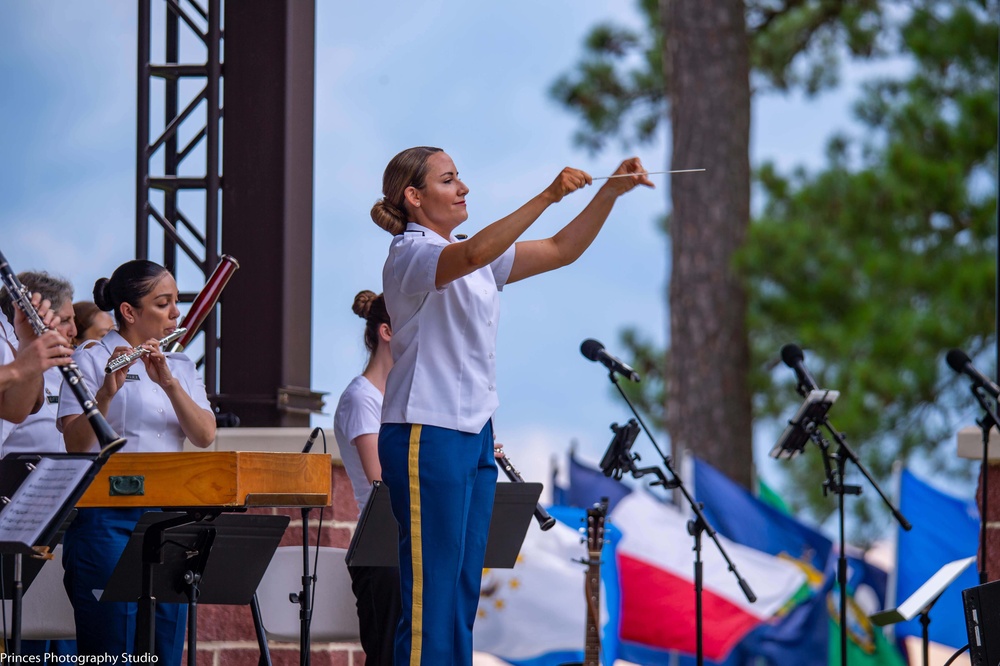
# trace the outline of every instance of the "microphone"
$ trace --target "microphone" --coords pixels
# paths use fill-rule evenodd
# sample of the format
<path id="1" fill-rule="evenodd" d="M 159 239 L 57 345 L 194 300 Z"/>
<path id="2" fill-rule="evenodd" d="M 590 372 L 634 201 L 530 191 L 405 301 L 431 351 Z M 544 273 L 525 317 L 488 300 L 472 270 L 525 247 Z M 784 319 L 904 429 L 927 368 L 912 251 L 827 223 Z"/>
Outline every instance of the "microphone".
<path id="1" fill-rule="evenodd" d="M 1000 387 L 995 383 L 976 369 L 972 364 L 968 355 L 964 352 L 958 349 L 951 349 L 946 356 L 946 360 L 949 366 L 957 373 L 966 375 L 971 378 L 975 387 L 981 387 L 996 399 L 1000 400 Z"/>
<path id="2" fill-rule="evenodd" d="M 310 452 L 321 431 L 321 427 L 315 427 L 312 431 L 302 451 L 303 454 Z"/>
<path id="3" fill-rule="evenodd" d="M 613 373 L 617 373 L 635 382 L 639 382 L 640 378 L 639 374 L 626 364 L 619 359 L 606 352 L 603 344 L 596 340 L 592 339 L 586 339 L 581 345 L 580 350 L 583 356 L 592 361 L 600 362 Z"/>
<path id="4" fill-rule="evenodd" d="M 782 347 L 780 352 L 783 362 L 788 366 L 794 370 L 801 393 L 805 395 L 807 391 L 817 390 L 818 386 L 814 379 L 804 365 L 804 355 L 802 350 L 796 344 L 787 344 Z"/>

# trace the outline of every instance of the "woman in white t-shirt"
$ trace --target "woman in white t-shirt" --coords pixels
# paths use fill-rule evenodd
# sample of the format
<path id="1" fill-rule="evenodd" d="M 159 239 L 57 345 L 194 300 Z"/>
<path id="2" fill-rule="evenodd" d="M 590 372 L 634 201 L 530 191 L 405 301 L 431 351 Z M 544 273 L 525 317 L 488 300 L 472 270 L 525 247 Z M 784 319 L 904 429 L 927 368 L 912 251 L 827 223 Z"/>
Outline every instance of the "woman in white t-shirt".
<path id="1" fill-rule="evenodd" d="M 477 614 L 483 564 L 497 475 L 491 419 L 499 403 L 496 388 L 496 334 L 499 316 L 499 292 L 505 285 L 570 264 L 595 240 L 618 197 L 640 184 L 653 187 L 637 157 L 624 161 L 580 213 L 549 239 L 517 241 L 548 207 L 593 181 L 585 171 L 566 167 L 547 188 L 515 211 L 462 241 L 452 232 L 468 218 L 465 199 L 470 190 L 460 179 L 453 160 L 439 148 L 417 147 L 400 152 L 388 163 L 383 176 L 383 196 L 370 211 L 373 221 L 394 236 L 383 270 L 384 297 L 393 325 L 393 368 L 387 379 L 378 454 L 399 531 L 402 614 L 396 637 L 395 662 L 398 666 L 471 666 L 473 625 Z"/>
<path id="2" fill-rule="evenodd" d="M 381 480 L 381 467 L 378 456 L 378 439 L 386 378 L 394 363 L 388 345 L 392 336 L 389 318 L 382 295 L 366 290 L 356 294 L 352 310 L 365 321 L 364 343 L 369 353 L 369 360 L 362 374 L 353 379 L 340 397 L 335 414 L 334 430 L 343 463 L 351 481 L 360 515 L 371 493 L 372 483 Z M 399 567 L 379 567 L 351 566 L 349 570 L 352 580 L 352 588 L 356 597 L 362 645 L 366 655 L 366 664 L 373 666 L 387 666 L 392 663 L 394 636 L 400 613 Z"/>

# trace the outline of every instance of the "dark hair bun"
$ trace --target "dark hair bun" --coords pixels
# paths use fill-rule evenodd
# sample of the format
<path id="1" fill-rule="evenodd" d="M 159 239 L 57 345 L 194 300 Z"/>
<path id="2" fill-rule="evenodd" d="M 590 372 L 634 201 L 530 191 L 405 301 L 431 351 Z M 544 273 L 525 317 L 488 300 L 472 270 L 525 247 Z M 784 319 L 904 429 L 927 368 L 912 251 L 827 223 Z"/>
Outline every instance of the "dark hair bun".
<path id="1" fill-rule="evenodd" d="M 115 309 L 111 301 L 109 290 L 109 286 L 110 280 L 107 278 L 100 278 L 95 283 L 93 293 L 95 303 L 101 311 L 111 311 Z"/>
<path id="2" fill-rule="evenodd" d="M 354 313 L 363 319 L 367 319 L 373 303 L 377 297 L 375 293 L 369 290 L 363 290 L 356 295 L 352 307 Z"/>

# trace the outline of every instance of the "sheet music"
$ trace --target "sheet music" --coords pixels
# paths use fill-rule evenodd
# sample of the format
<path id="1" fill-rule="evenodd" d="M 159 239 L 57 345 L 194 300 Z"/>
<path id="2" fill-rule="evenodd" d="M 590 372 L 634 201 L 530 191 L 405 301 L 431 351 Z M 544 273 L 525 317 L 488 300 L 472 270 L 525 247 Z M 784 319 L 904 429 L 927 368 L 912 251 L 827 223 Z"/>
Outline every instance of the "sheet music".
<path id="1" fill-rule="evenodd" d="M 38 540 L 85 476 L 92 463 L 90 459 L 71 459 L 41 458 L 8 503 L 0 508 L 0 542 L 24 543 L 30 546 L 38 545 Z"/>

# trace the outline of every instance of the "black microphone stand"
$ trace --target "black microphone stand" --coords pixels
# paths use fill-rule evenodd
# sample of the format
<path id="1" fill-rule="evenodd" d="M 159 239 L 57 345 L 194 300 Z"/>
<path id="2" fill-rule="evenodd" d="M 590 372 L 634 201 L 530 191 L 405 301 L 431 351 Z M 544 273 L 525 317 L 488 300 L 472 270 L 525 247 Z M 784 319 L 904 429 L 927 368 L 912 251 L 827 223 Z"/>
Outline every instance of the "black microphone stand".
<path id="1" fill-rule="evenodd" d="M 680 478 L 672 468 L 670 458 L 663 453 L 640 415 L 618 382 L 614 371 L 610 371 L 609 378 L 625 401 L 652 443 L 669 475 L 669 480 L 658 466 L 639 468 L 634 464 L 639 458 L 638 454 L 629 454 L 627 443 L 622 446 L 622 437 L 616 436 L 612 443 L 612 449 L 620 446 L 620 450 L 608 452 L 606 459 L 613 456 L 616 477 L 620 478 L 622 471 L 629 471 L 634 478 L 638 479 L 648 474 L 652 474 L 658 478 L 650 485 L 679 490 L 689 505 L 695 517 L 687 523 L 688 532 L 694 538 L 694 582 L 696 601 L 696 664 L 702 666 L 704 662 L 703 633 L 703 564 L 701 558 L 702 533 L 707 533 L 716 546 L 749 602 L 756 603 L 756 597 L 747 582 L 742 577 L 720 542 L 715 531 L 706 519 L 702 510 L 703 505 L 692 497 Z M 610 470 L 605 470 L 605 474 L 611 475 Z"/>
<path id="2" fill-rule="evenodd" d="M 302 556 L 303 563 L 302 588 L 298 594 L 294 593 L 289 596 L 292 603 L 298 603 L 300 608 L 300 666 L 310 666 L 311 660 L 311 631 L 313 588 L 316 579 L 315 570 L 310 574 L 309 555 L 309 519 L 310 507 L 303 507 L 301 511 L 302 529 L 303 533 Z M 307 454 L 311 449 L 315 438 L 311 438 L 304 447 L 302 453 Z M 320 535 L 317 534 L 317 547 L 318 549 Z"/>
<path id="3" fill-rule="evenodd" d="M 976 421 L 982 432 L 982 496 L 981 503 L 979 557 L 977 562 L 980 585 L 988 582 L 986 561 L 986 533 L 988 510 L 988 491 L 989 465 L 988 454 L 990 433 L 993 427 L 1000 426 L 1000 420 L 990 399 L 978 385 L 972 384 L 971 392 L 986 414 Z"/>
<path id="4" fill-rule="evenodd" d="M 833 493 L 838 496 L 838 527 L 839 549 L 837 574 L 839 590 L 840 648 L 842 666 L 847 666 L 847 577 L 848 567 L 845 546 L 845 495 L 860 495 L 863 489 L 858 485 L 850 485 L 845 483 L 846 464 L 849 459 L 862 473 L 892 512 L 893 516 L 905 530 L 911 530 L 911 525 L 885 494 L 849 446 L 844 436 L 835 429 L 824 414 L 803 425 L 809 436 L 821 450 L 826 477 L 823 486 L 823 494 Z M 831 453 L 831 447 L 818 426 L 824 426 L 837 444 L 837 450 Z M 795 389 L 804 397 L 808 396 L 809 388 L 799 383 Z M 836 462 L 836 469 L 831 465 L 831 461 Z"/>

